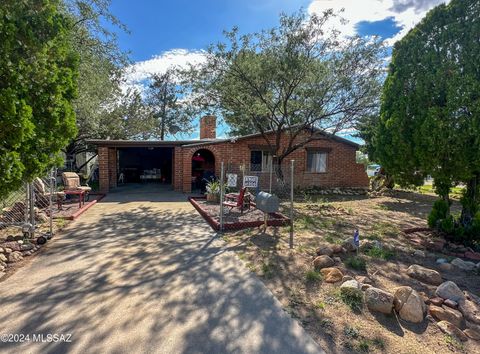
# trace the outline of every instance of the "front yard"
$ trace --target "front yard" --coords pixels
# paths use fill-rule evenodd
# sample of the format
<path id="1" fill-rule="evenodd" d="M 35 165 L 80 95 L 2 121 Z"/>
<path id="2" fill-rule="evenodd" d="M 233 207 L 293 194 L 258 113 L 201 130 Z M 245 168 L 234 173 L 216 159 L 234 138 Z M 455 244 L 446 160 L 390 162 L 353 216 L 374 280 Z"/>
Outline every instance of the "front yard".
<path id="1" fill-rule="evenodd" d="M 436 324 L 436 320 L 429 316 L 418 325 L 401 320 L 395 312 L 389 315 L 369 310 L 362 300 L 342 295 L 339 287 L 340 281 L 335 284 L 326 282 L 321 272 L 315 270 L 312 263 L 317 256 L 318 249 L 339 249 L 346 238 L 352 237 L 355 229 L 359 229 L 361 246 L 358 257 L 354 251 L 331 254 L 336 266 L 344 275 L 343 280 L 355 279 L 362 283 L 369 283 L 374 287 L 393 292 L 398 286 L 409 286 L 418 292 L 427 305 L 434 296 L 436 287 L 410 277 L 407 273 L 407 268 L 414 263 L 440 272 L 443 280 L 452 280 L 463 290 L 480 296 L 480 276 L 478 270 L 466 271 L 448 264 L 442 265 L 436 261 L 441 257 L 449 261 L 454 257 L 428 250 L 424 246 L 433 236 L 426 232 L 404 233 L 403 230 L 428 227 L 425 221 L 434 200 L 433 196 L 404 192 L 396 192 L 390 196 L 371 198 L 364 196 L 308 196 L 296 202 L 295 233 L 295 248 L 291 251 L 288 246 L 289 228 L 269 228 L 266 233 L 257 229 L 224 234 L 223 238 L 244 262 L 251 271 L 257 273 L 267 286 L 281 302 L 285 310 L 298 319 L 314 339 L 329 353 L 383 352 L 394 353 L 440 353 L 453 352 L 480 353 L 480 342 L 471 339 L 463 342 L 443 333 Z M 475 324 L 467 324 L 478 330 Z"/>

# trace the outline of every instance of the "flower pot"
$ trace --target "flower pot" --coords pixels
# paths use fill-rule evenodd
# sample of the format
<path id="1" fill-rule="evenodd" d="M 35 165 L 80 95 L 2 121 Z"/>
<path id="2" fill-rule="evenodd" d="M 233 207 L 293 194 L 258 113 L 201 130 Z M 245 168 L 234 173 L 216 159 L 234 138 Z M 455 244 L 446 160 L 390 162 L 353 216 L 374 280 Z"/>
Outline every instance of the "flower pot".
<path id="1" fill-rule="evenodd" d="M 219 201 L 219 195 L 217 194 L 212 194 L 208 193 L 207 192 L 206 197 L 207 202 L 218 203 Z"/>

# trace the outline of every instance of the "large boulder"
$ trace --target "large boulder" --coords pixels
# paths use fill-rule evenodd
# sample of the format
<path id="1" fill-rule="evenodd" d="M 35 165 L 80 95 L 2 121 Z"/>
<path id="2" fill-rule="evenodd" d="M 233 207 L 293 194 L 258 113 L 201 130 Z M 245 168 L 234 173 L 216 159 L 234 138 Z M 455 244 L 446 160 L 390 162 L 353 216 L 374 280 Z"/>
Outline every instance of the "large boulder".
<path id="1" fill-rule="evenodd" d="M 469 261 L 465 261 L 459 258 L 455 258 L 451 263 L 452 265 L 456 266 L 456 267 L 466 271 L 470 271 L 475 269 L 476 265 L 475 263 Z"/>
<path id="2" fill-rule="evenodd" d="M 371 311 L 380 312 L 385 314 L 389 314 L 392 312 L 394 296 L 390 293 L 380 289 L 373 287 L 369 287 L 365 292 L 365 298 L 367 306 Z"/>
<path id="3" fill-rule="evenodd" d="M 465 295 L 464 294 L 461 290 L 454 282 L 450 281 L 446 281 L 438 286 L 435 292 L 436 296 L 440 297 L 444 299 L 449 299 L 454 301 L 458 303 L 460 301 L 465 299 Z"/>
<path id="4" fill-rule="evenodd" d="M 324 281 L 328 283 L 335 283 L 341 281 L 343 277 L 343 273 L 337 268 L 335 267 L 332 267 L 328 268 L 324 268 L 320 270 L 320 272 L 323 276 L 324 277 Z"/>
<path id="5" fill-rule="evenodd" d="M 415 264 L 407 268 L 407 273 L 410 277 L 418 280 L 425 283 L 435 285 L 439 285 L 443 282 L 440 273 L 435 270 L 431 269 Z"/>
<path id="6" fill-rule="evenodd" d="M 439 307 L 430 305 L 429 310 L 430 314 L 436 319 L 440 321 L 446 321 L 451 323 L 460 328 L 465 328 L 465 320 L 461 312 L 446 306 Z"/>
<path id="7" fill-rule="evenodd" d="M 316 257 L 313 262 L 315 269 L 319 270 L 325 268 L 332 267 L 335 263 L 333 259 L 326 255 L 323 255 Z"/>
<path id="8" fill-rule="evenodd" d="M 15 241 L 9 241 L 11 242 L 6 242 L 2 244 L 3 249 L 4 248 L 8 248 L 12 250 L 13 251 L 21 251 L 21 247 L 19 243 Z"/>
<path id="9" fill-rule="evenodd" d="M 0 253 L 0 262 L 7 262 L 7 258 L 4 254 Z"/>
<path id="10" fill-rule="evenodd" d="M 347 252 L 352 252 L 357 250 L 357 246 L 355 244 L 353 240 L 353 238 L 348 238 L 343 241 L 342 246 Z"/>
<path id="11" fill-rule="evenodd" d="M 407 286 L 403 286 L 396 289 L 394 295 L 394 307 L 395 309 L 403 320 L 414 323 L 420 323 L 424 320 L 426 313 L 427 309 L 425 303 L 420 295 L 412 288 Z"/>
<path id="12" fill-rule="evenodd" d="M 464 342 L 468 340 L 467 336 L 457 327 L 453 324 L 447 321 L 443 321 L 438 322 L 437 325 L 441 330 L 444 333 L 456 338 L 457 340 L 462 341 Z"/>

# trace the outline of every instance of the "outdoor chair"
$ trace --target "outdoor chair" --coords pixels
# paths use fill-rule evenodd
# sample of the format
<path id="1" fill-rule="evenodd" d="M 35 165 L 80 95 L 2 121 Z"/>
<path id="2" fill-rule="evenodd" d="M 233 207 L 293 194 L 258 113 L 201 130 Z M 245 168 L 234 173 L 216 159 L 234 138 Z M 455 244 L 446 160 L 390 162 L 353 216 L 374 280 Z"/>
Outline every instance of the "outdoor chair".
<path id="1" fill-rule="evenodd" d="M 239 193 L 230 193 L 225 195 L 225 199 L 222 204 L 228 208 L 230 208 L 229 213 L 234 207 L 239 208 L 242 214 L 243 214 L 244 209 L 249 209 L 250 207 L 250 197 L 246 187 L 241 188 L 241 189 Z"/>
<path id="2" fill-rule="evenodd" d="M 63 172 L 62 175 L 63 183 L 64 181 L 65 190 L 81 190 L 85 192 L 86 198 L 88 201 L 89 192 L 91 191 L 91 187 L 87 186 L 82 186 L 80 183 L 80 179 L 79 175 L 73 172 Z"/>
<path id="3" fill-rule="evenodd" d="M 57 203 L 58 209 L 62 209 L 62 203 L 65 198 L 65 192 L 56 191 L 50 192 L 46 187 L 42 179 L 37 177 L 33 182 L 35 197 L 35 199 L 39 207 L 46 208 L 49 204 L 49 200 L 51 195 L 53 201 Z"/>

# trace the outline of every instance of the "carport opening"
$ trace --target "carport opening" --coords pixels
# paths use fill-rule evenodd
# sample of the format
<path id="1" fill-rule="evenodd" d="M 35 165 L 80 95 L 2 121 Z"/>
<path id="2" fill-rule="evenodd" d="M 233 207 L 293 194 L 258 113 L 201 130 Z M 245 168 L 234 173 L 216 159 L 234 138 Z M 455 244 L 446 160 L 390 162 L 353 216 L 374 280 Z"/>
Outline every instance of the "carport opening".
<path id="1" fill-rule="evenodd" d="M 207 181 L 215 179 L 215 158 L 213 154 L 210 150 L 206 149 L 200 149 L 195 152 L 192 157 L 192 190 L 204 192 Z"/>
<path id="2" fill-rule="evenodd" d="M 149 183 L 172 184 L 173 158 L 173 148 L 167 147 L 131 147 L 127 148 L 118 148 L 118 172 L 119 184 L 138 183 Z"/>

